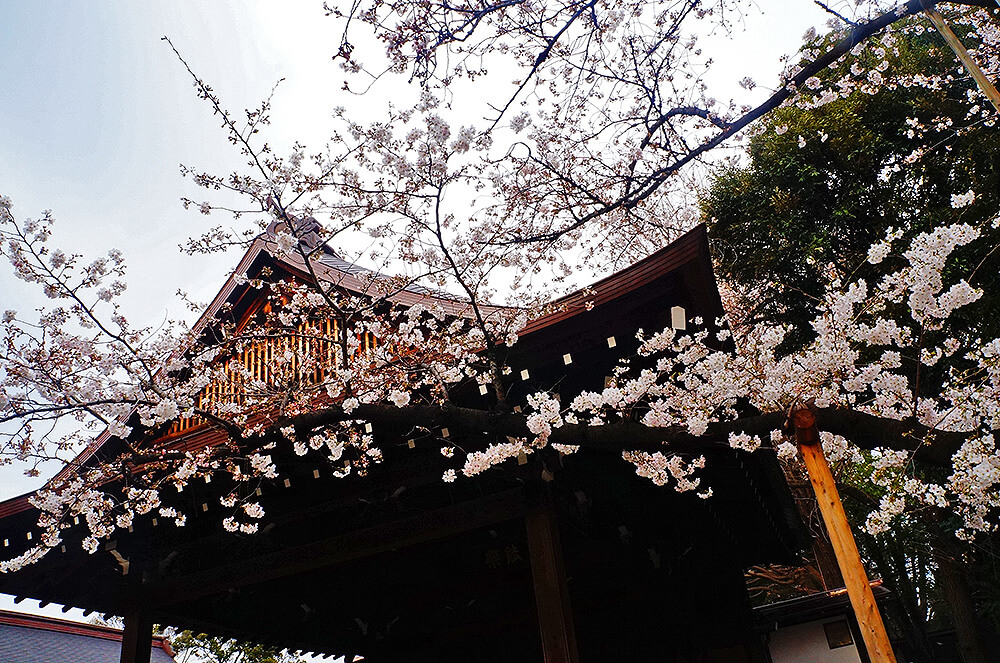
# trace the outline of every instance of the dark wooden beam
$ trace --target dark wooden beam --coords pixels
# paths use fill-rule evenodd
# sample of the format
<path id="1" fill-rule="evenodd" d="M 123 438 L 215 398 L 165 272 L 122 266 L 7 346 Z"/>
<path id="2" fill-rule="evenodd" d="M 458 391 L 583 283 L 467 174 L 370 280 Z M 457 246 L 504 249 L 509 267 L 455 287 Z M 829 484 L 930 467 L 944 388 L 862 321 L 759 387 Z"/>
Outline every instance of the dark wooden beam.
<path id="1" fill-rule="evenodd" d="M 517 489 L 457 504 L 418 515 L 335 536 L 319 541 L 265 554 L 249 559 L 199 571 L 178 579 L 146 586 L 142 597 L 156 606 L 166 606 L 268 581 L 291 576 L 434 540 L 523 516 L 527 507 L 523 491 Z"/>
<path id="2" fill-rule="evenodd" d="M 153 622 L 150 614 L 143 606 L 139 605 L 126 610 L 124 617 L 124 627 L 122 639 L 120 663 L 150 663 L 151 655 Z"/>
<path id="3" fill-rule="evenodd" d="M 17 572 L 0 577 L 0 592 L 14 595 L 16 604 L 28 597 L 46 603 L 55 603 L 88 609 L 92 611 L 121 614 L 123 607 L 115 602 L 121 593 L 119 589 L 122 576 L 118 573 L 109 574 L 106 566 L 101 566 L 96 558 L 107 554 L 104 550 L 92 556 L 80 549 L 59 555 L 58 563 L 52 563 L 52 558 L 26 567 Z"/>
<path id="4" fill-rule="evenodd" d="M 399 488 L 412 489 L 432 484 L 441 484 L 440 455 L 436 448 L 433 454 L 409 454 L 379 466 L 369 473 L 370 482 L 359 482 L 350 489 L 343 488 L 344 480 L 315 479 L 310 472 L 317 466 L 309 464 L 309 472 L 297 478 L 292 476 L 293 485 L 297 490 L 303 483 L 311 488 L 305 499 L 309 505 L 303 505 L 301 493 L 289 497 L 281 495 L 288 490 L 271 486 L 264 487 L 263 502 L 268 511 L 268 523 L 279 529 L 304 527 L 312 528 L 314 523 L 337 517 L 337 511 L 366 500 L 372 500 Z M 212 528 L 204 528 L 196 538 L 190 535 L 191 522 L 183 529 L 172 529 L 168 526 L 160 529 L 160 546 L 185 557 L 194 553 L 209 560 L 232 543 L 235 535 L 218 526 L 219 516 L 213 511 L 202 515 L 199 510 L 198 516 L 206 515 L 214 521 Z M 195 486 L 191 502 L 195 504 L 208 503 L 212 509 L 219 502 L 217 481 L 207 486 Z M 310 486 L 319 485 L 322 496 L 318 497 Z"/>
<path id="5" fill-rule="evenodd" d="M 545 663 L 579 663 L 573 618 L 570 604 L 556 511 L 551 497 L 546 493 L 533 504 L 525 516 L 532 576 Z"/>

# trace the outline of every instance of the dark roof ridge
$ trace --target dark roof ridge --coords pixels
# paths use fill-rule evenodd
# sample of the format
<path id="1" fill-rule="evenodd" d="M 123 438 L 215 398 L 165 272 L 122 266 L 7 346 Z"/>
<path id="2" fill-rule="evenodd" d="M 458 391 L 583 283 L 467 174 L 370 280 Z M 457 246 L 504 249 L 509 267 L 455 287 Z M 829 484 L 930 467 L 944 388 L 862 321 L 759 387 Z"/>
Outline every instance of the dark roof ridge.
<path id="1" fill-rule="evenodd" d="M 546 307 L 555 310 L 531 320 L 518 334 L 525 334 L 574 316 L 584 311 L 627 294 L 670 272 L 691 259 L 703 259 L 711 270 L 706 226 L 702 223 L 697 225 L 662 248 L 633 264 L 601 279 L 590 285 L 553 300 Z"/>

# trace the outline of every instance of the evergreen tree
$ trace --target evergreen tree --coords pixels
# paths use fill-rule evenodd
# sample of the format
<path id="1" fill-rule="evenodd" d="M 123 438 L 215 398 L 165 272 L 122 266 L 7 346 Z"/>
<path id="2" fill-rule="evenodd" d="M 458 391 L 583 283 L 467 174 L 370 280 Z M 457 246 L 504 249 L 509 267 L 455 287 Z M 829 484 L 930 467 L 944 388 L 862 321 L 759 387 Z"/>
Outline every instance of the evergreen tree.
<path id="1" fill-rule="evenodd" d="M 783 321 L 795 327 L 786 349 L 805 343 L 812 335 L 809 326 L 830 271 L 844 279 L 872 274 L 876 268 L 866 262 L 868 248 L 895 228 L 909 235 L 958 220 L 987 227 L 1000 210 L 1000 137 L 973 82 L 937 33 L 916 18 L 903 21 L 878 41 L 859 47 L 837 65 L 812 78 L 798 99 L 770 115 L 749 143 L 747 165 L 726 167 L 718 173 L 702 201 L 702 214 L 710 229 L 719 277 L 754 296 L 746 299 L 746 320 Z M 987 296 L 956 319 L 984 333 L 996 333 L 1000 316 L 1000 300 L 994 295 L 999 256 L 964 252 L 953 266 L 955 273 L 973 274 L 971 284 L 985 288 Z M 827 38 L 806 44 L 803 53 L 823 51 Z M 962 207 L 971 190 L 974 201 Z"/>

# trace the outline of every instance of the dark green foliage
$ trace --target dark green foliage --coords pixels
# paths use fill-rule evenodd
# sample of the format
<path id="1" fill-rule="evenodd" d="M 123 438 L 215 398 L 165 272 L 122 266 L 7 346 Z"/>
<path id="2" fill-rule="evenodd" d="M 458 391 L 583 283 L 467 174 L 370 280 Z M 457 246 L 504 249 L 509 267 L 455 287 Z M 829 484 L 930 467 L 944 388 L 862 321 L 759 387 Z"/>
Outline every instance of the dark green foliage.
<path id="1" fill-rule="evenodd" d="M 154 624 L 154 635 L 166 637 L 175 653 L 175 660 L 179 663 L 302 663 L 303 659 L 276 647 L 271 647 L 193 632 L 189 630 L 180 631 Z M 124 623 L 121 617 L 111 615 L 102 617 L 94 616 L 88 622 L 119 629 L 124 629 Z"/>
<path id="2" fill-rule="evenodd" d="M 299 663 L 302 659 L 277 647 L 271 647 L 228 639 L 190 631 L 184 631 L 169 639 L 176 653 L 175 659 L 181 663 Z"/>
<path id="3" fill-rule="evenodd" d="M 895 42 L 887 46 L 876 43 L 823 75 L 821 89 L 802 97 L 807 102 L 824 89 L 837 89 L 837 80 L 867 81 L 867 72 L 883 60 L 876 49 L 884 49 L 889 68 L 872 76 L 896 83 L 884 84 L 875 95 L 861 90 L 816 108 L 785 107 L 772 114 L 749 144 L 749 164 L 720 171 L 702 202 L 702 212 L 712 238 L 719 277 L 755 294 L 749 319 L 790 323 L 794 330 L 783 350 L 799 348 L 812 337 L 809 323 L 830 276 L 866 278 L 871 286 L 885 267 L 865 263 L 868 247 L 884 237 L 888 228 L 904 229 L 908 235 L 960 220 L 979 226 L 993 219 L 1000 208 L 1000 131 L 980 113 L 986 101 L 969 101 L 974 86 L 937 33 L 915 32 L 920 20 L 914 18 L 894 34 Z M 984 300 L 958 315 L 961 324 L 989 321 L 987 332 L 1000 333 L 1000 299 L 993 295 L 999 262 L 994 255 L 976 269 L 987 254 L 965 250 L 950 271 L 987 290 Z M 977 194 L 973 206 L 953 209 L 951 197 L 971 190 Z M 940 77 L 939 90 L 909 84 L 913 76 Z"/>

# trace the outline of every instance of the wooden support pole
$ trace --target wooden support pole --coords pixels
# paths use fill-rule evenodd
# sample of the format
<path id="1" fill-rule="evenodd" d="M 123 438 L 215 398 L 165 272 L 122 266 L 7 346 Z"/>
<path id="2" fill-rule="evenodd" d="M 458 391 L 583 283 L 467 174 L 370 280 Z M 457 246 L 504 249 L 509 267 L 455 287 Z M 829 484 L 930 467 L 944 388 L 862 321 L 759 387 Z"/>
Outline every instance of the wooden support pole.
<path id="1" fill-rule="evenodd" d="M 525 518 L 532 576 L 545 663 L 579 663 L 572 612 L 571 609 L 555 510 L 551 498 L 546 494 L 528 509 Z"/>
<path id="2" fill-rule="evenodd" d="M 866 574 L 829 466 L 823 452 L 814 414 L 808 409 L 800 409 L 793 413 L 792 418 L 799 450 L 806 465 L 821 513 L 829 535 L 866 648 L 872 663 L 895 663 L 895 657 Z"/>
<path id="3" fill-rule="evenodd" d="M 143 606 L 137 606 L 128 609 L 124 616 L 124 626 L 121 650 L 120 663 L 150 663 L 151 655 L 153 623 L 148 611 Z"/>
<path id="4" fill-rule="evenodd" d="M 996 110 L 1000 113 L 1000 94 L 978 65 L 971 57 L 960 40 L 950 28 L 940 13 L 931 6 L 923 11 L 954 52 L 974 79 L 980 89 L 988 98 Z"/>

